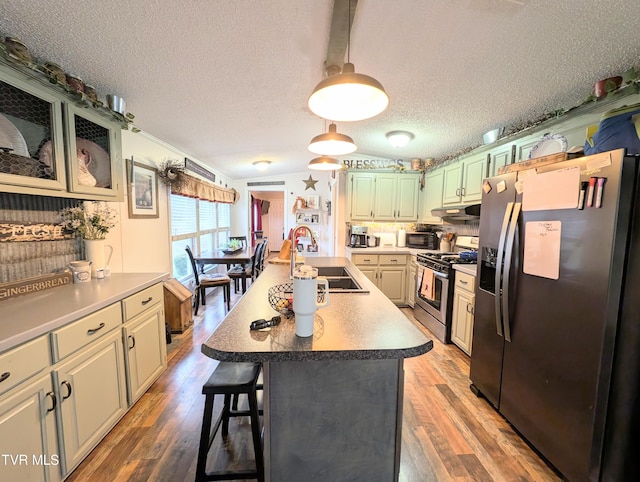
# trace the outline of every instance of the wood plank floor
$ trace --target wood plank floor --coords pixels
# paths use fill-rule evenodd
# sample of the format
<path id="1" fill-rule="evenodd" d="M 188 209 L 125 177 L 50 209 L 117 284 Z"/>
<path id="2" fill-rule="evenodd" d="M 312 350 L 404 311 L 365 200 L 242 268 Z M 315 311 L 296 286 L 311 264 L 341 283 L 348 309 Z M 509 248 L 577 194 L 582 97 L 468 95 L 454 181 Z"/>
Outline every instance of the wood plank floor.
<path id="1" fill-rule="evenodd" d="M 405 387 L 400 480 L 404 482 L 449 481 L 455 480 L 478 481 L 557 481 L 561 480 L 513 430 L 505 420 L 482 399 L 477 398 L 469 389 L 469 358 L 454 345 L 444 345 L 434 339 L 434 349 L 425 355 L 405 360 Z M 204 400 L 201 389 L 217 362 L 203 355 L 199 348 L 225 317 L 221 293 L 213 292 L 208 296 L 206 310 L 201 309 L 192 327 L 179 336 L 174 334 L 168 357 L 168 369 L 107 436 L 69 477 L 67 481 L 175 481 L 194 480 L 197 453 Z M 237 419 L 230 423 L 231 436 L 225 444 L 218 435 L 210 454 L 208 470 L 230 466 L 236 468 L 252 468 L 253 453 L 247 420 Z M 412 315 L 412 309 L 402 309 L 408 318 L 421 327 Z M 232 293 L 232 304 L 241 297 Z"/>

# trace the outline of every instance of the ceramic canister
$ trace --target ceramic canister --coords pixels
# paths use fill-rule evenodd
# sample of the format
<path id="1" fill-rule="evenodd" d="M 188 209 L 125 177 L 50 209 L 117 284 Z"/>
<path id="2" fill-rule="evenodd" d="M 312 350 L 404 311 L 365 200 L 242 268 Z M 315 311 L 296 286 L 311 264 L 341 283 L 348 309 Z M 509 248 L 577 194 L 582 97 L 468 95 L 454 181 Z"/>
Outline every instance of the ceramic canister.
<path id="1" fill-rule="evenodd" d="M 303 265 L 294 271 L 293 276 L 293 309 L 295 316 L 296 335 L 302 337 L 312 336 L 314 329 L 314 321 L 315 311 L 321 307 L 327 306 L 329 301 L 328 280 L 325 278 L 317 278 L 318 270 L 307 265 Z M 324 284 L 324 302 L 318 304 L 318 285 Z"/>
<path id="2" fill-rule="evenodd" d="M 74 261 L 69 263 L 68 267 L 71 269 L 73 276 L 73 282 L 78 283 L 91 282 L 91 261 Z"/>

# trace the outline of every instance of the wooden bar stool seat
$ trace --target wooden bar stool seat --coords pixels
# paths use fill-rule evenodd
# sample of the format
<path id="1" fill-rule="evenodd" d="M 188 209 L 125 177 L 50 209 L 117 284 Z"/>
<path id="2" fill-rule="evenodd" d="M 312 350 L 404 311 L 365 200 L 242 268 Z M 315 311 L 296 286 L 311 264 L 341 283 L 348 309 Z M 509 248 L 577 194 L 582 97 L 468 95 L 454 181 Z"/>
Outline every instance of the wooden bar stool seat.
<path id="1" fill-rule="evenodd" d="M 264 481 L 264 465 L 261 438 L 261 433 L 257 397 L 258 381 L 261 365 L 255 363 L 221 362 L 217 367 L 203 386 L 202 393 L 206 396 L 196 471 L 196 482 L 209 481 L 249 479 L 256 479 L 260 482 Z M 255 459 L 256 470 L 212 472 L 206 473 L 206 467 L 207 456 L 217 432 L 222 425 L 222 436 L 227 437 L 230 417 L 250 416 Z M 224 405 L 221 413 L 216 422 L 212 424 L 214 400 L 216 395 L 224 395 Z M 232 403 L 232 396 L 236 397 L 241 394 L 247 394 L 249 405 L 249 410 L 236 410 L 237 405 Z"/>

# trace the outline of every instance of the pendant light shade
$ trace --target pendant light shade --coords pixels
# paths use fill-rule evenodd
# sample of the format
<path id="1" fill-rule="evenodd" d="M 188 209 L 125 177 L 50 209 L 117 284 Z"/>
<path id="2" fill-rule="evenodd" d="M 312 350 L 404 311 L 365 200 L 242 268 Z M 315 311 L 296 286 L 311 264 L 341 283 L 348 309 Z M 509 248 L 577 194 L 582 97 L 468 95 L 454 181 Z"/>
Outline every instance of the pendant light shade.
<path id="1" fill-rule="evenodd" d="M 337 133 L 337 128 L 335 124 L 331 123 L 328 128 L 329 132 L 314 137 L 308 147 L 309 151 L 317 154 L 326 155 L 342 155 L 354 152 L 357 148 L 352 138 L 346 135 Z"/>
<path id="2" fill-rule="evenodd" d="M 325 78 L 316 86 L 308 100 L 309 109 L 319 117 L 335 121 L 357 121 L 366 119 L 376 116 L 385 110 L 389 103 L 389 98 L 380 82 L 373 78 L 364 74 L 355 73 L 353 64 L 348 62 L 344 64 L 342 72 Z"/>
<path id="3" fill-rule="evenodd" d="M 308 168 L 314 170 L 319 170 L 328 171 L 341 169 L 342 167 L 341 163 L 337 159 L 326 156 L 322 156 L 313 159 L 308 163 Z"/>

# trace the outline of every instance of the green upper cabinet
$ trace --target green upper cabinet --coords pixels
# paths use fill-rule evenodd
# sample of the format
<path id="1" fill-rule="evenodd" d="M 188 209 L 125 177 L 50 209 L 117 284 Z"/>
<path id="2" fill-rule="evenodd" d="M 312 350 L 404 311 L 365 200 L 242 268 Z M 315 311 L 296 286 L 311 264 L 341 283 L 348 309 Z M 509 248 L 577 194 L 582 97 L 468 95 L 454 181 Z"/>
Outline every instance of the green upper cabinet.
<path id="1" fill-rule="evenodd" d="M 36 195 L 112 201 L 124 200 L 121 137 L 122 124 L 107 108 L 96 107 L 78 94 L 71 94 L 59 85 L 50 83 L 45 75 L 24 66 L 10 65 L 0 58 L 0 191 Z"/>
<path id="2" fill-rule="evenodd" d="M 352 172 L 348 174 L 348 203 L 349 208 L 348 217 L 351 221 L 372 221 L 405 222 L 415 222 L 418 218 L 419 173 L 368 173 Z"/>
<path id="3" fill-rule="evenodd" d="M 482 197 L 482 180 L 486 177 L 487 163 L 487 158 L 486 154 L 480 154 L 454 163 L 444 168 L 443 196 L 442 205 L 447 206 L 480 202 Z"/>
<path id="4" fill-rule="evenodd" d="M 442 218 L 432 215 L 430 211 L 443 206 L 443 191 L 445 170 L 441 168 L 430 171 L 425 174 L 425 184 L 423 198 L 422 212 L 420 222 L 425 223 L 438 224 L 442 224 Z"/>
<path id="5" fill-rule="evenodd" d="M 349 173 L 348 186 L 348 196 L 349 216 L 351 220 L 358 221 L 367 221 L 373 219 L 375 186 L 375 173 Z"/>
<path id="6" fill-rule="evenodd" d="M 500 168 L 512 163 L 512 145 L 505 145 L 496 150 L 491 152 L 491 158 L 490 175 L 493 176 L 497 175 Z"/>

